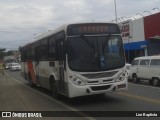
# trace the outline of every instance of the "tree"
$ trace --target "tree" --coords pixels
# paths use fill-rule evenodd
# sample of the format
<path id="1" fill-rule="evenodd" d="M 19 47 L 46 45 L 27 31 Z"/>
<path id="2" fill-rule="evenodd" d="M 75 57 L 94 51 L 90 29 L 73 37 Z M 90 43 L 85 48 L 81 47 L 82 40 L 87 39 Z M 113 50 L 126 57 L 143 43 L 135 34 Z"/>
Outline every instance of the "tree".
<path id="1" fill-rule="evenodd" d="M 1 59 L 5 56 L 5 52 L 3 52 L 7 49 L 5 48 L 0 48 L 0 59 Z"/>
<path id="2" fill-rule="evenodd" d="M 9 50 L 8 52 L 7 50 L 7 56 L 12 55 L 14 54 L 13 50 Z"/>

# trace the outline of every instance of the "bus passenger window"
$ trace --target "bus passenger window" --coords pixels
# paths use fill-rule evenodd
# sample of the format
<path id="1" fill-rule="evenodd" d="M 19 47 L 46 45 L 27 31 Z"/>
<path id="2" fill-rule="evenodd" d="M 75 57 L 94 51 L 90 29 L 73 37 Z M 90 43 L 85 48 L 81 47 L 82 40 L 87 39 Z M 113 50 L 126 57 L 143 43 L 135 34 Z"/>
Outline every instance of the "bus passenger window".
<path id="1" fill-rule="evenodd" d="M 49 38 L 49 58 L 51 59 L 55 59 L 56 55 L 55 56 L 56 52 L 56 44 L 55 37 L 53 36 Z"/>

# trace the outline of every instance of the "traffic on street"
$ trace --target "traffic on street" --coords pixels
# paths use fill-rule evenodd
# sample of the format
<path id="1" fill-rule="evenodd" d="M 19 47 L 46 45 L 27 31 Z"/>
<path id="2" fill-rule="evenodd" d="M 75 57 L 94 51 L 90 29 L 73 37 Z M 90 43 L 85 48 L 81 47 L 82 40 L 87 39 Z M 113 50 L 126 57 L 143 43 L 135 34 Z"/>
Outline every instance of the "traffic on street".
<path id="1" fill-rule="evenodd" d="M 51 92 L 45 89 L 40 87 L 32 88 L 29 87 L 28 82 L 21 77 L 21 72 L 19 71 L 12 71 L 6 70 L 6 75 L 0 78 L 1 93 L 2 97 L 0 99 L 0 111 L 30 111 L 28 110 L 35 111 L 79 111 L 77 116 L 81 116 L 79 119 L 82 117 L 86 116 L 85 110 L 86 111 L 111 111 L 114 113 L 113 111 L 125 111 L 127 115 L 127 111 L 147 111 L 151 112 L 153 111 L 159 113 L 160 109 L 160 98 L 159 96 L 160 92 L 160 88 L 158 87 L 154 87 L 149 84 L 145 82 L 141 82 L 140 84 L 129 83 L 129 87 L 128 91 L 123 92 L 109 93 L 105 94 L 104 96 L 98 95 L 79 97 L 71 99 L 64 97 L 63 97 L 58 101 L 52 97 L 52 96 Z M 96 117 L 90 117 L 88 113 L 86 119 L 105 119 L 105 114 L 98 118 Z M 112 116 L 111 119 L 113 118 Z"/>

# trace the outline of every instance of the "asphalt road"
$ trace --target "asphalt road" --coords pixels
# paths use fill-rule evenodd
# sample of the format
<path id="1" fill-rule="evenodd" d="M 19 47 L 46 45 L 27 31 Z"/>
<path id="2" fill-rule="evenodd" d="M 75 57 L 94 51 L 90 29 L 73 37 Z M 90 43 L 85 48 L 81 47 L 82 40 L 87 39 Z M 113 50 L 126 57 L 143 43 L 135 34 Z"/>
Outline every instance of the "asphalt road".
<path id="1" fill-rule="evenodd" d="M 5 110 L 26 110 L 37 111 L 35 110 L 43 111 L 84 111 L 82 112 L 77 113 L 83 115 L 81 116 L 85 116 L 85 111 L 160 111 L 160 87 L 153 87 L 151 86 L 147 83 L 135 84 L 129 83 L 129 90 L 125 92 L 122 92 L 108 93 L 104 96 L 92 96 L 80 97 L 72 99 L 69 99 L 64 97 L 58 101 L 53 98 L 52 97 L 50 91 L 47 90 L 42 88 L 38 87 L 34 89 L 29 87 L 27 81 L 22 78 L 20 74 L 20 72 L 13 72 L 7 71 L 7 72 L 10 76 L 14 78 L 12 83 L 9 84 L 7 89 L 6 90 L 6 91 L 10 91 L 11 96 L 6 96 L 4 95 L 8 101 L 10 100 L 10 102 L 7 102 L 3 101 L 3 99 L 0 99 L 0 111 Z M 89 117 L 84 119 L 98 119 L 106 120 L 106 117 L 94 118 L 96 117 Z M 152 119 L 150 118 L 144 118 L 136 117 L 136 120 L 147 119 Z M 14 104 L 11 100 L 13 97 L 17 99 Z M 107 119 L 115 120 L 115 119 L 119 120 L 119 118 L 115 118 L 111 117 L 113 118 L 107 118 Z M 135 118 L 123 118 L 123 120 L 126 119 L 126 120 L 131 119 L 135 120 Z M 15 89 L 16 93 L 12 93 L 12 92 L 11 88 Z M 22 106 L 18 105 L 19 103 L 20 102 L 24 105 Z M 151 118 L 156 120 L 160 119 L 160 118 Z M 6 77 L 6 81 L 12 81 L 7 79 Z M 6 104 L 1 104 L 1 103 L 5 103 Z M 0 94 L 4 94 L 3 92 Z M 5 88 L 2 89 L 5 90 Z M 82 118 L 77 118 L 80 119 Z"/>

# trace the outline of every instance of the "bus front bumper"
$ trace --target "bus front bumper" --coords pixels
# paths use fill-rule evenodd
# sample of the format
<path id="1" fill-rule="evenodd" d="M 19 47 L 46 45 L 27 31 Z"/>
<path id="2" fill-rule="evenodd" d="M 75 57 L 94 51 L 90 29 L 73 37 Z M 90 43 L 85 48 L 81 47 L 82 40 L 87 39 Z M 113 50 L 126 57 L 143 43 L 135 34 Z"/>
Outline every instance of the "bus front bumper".
<path id="1" fill-rule="evenodd" d="M 71 98 L 81 96 L 92 95 L 96 94 L 100 94 L 109 92 L 120 91 L 127 90 L 128 88 L 128 84 L 127 80 L 128 81 L 126 77 L 123 81 L 116 82 L 112 83 L 105 84 L 91 85 L 78 86 L 73 83 L 74 82 L 69 81 L 68 86 L 69 84 L 68 90 L 69 88 L 69 97 Z"/>

